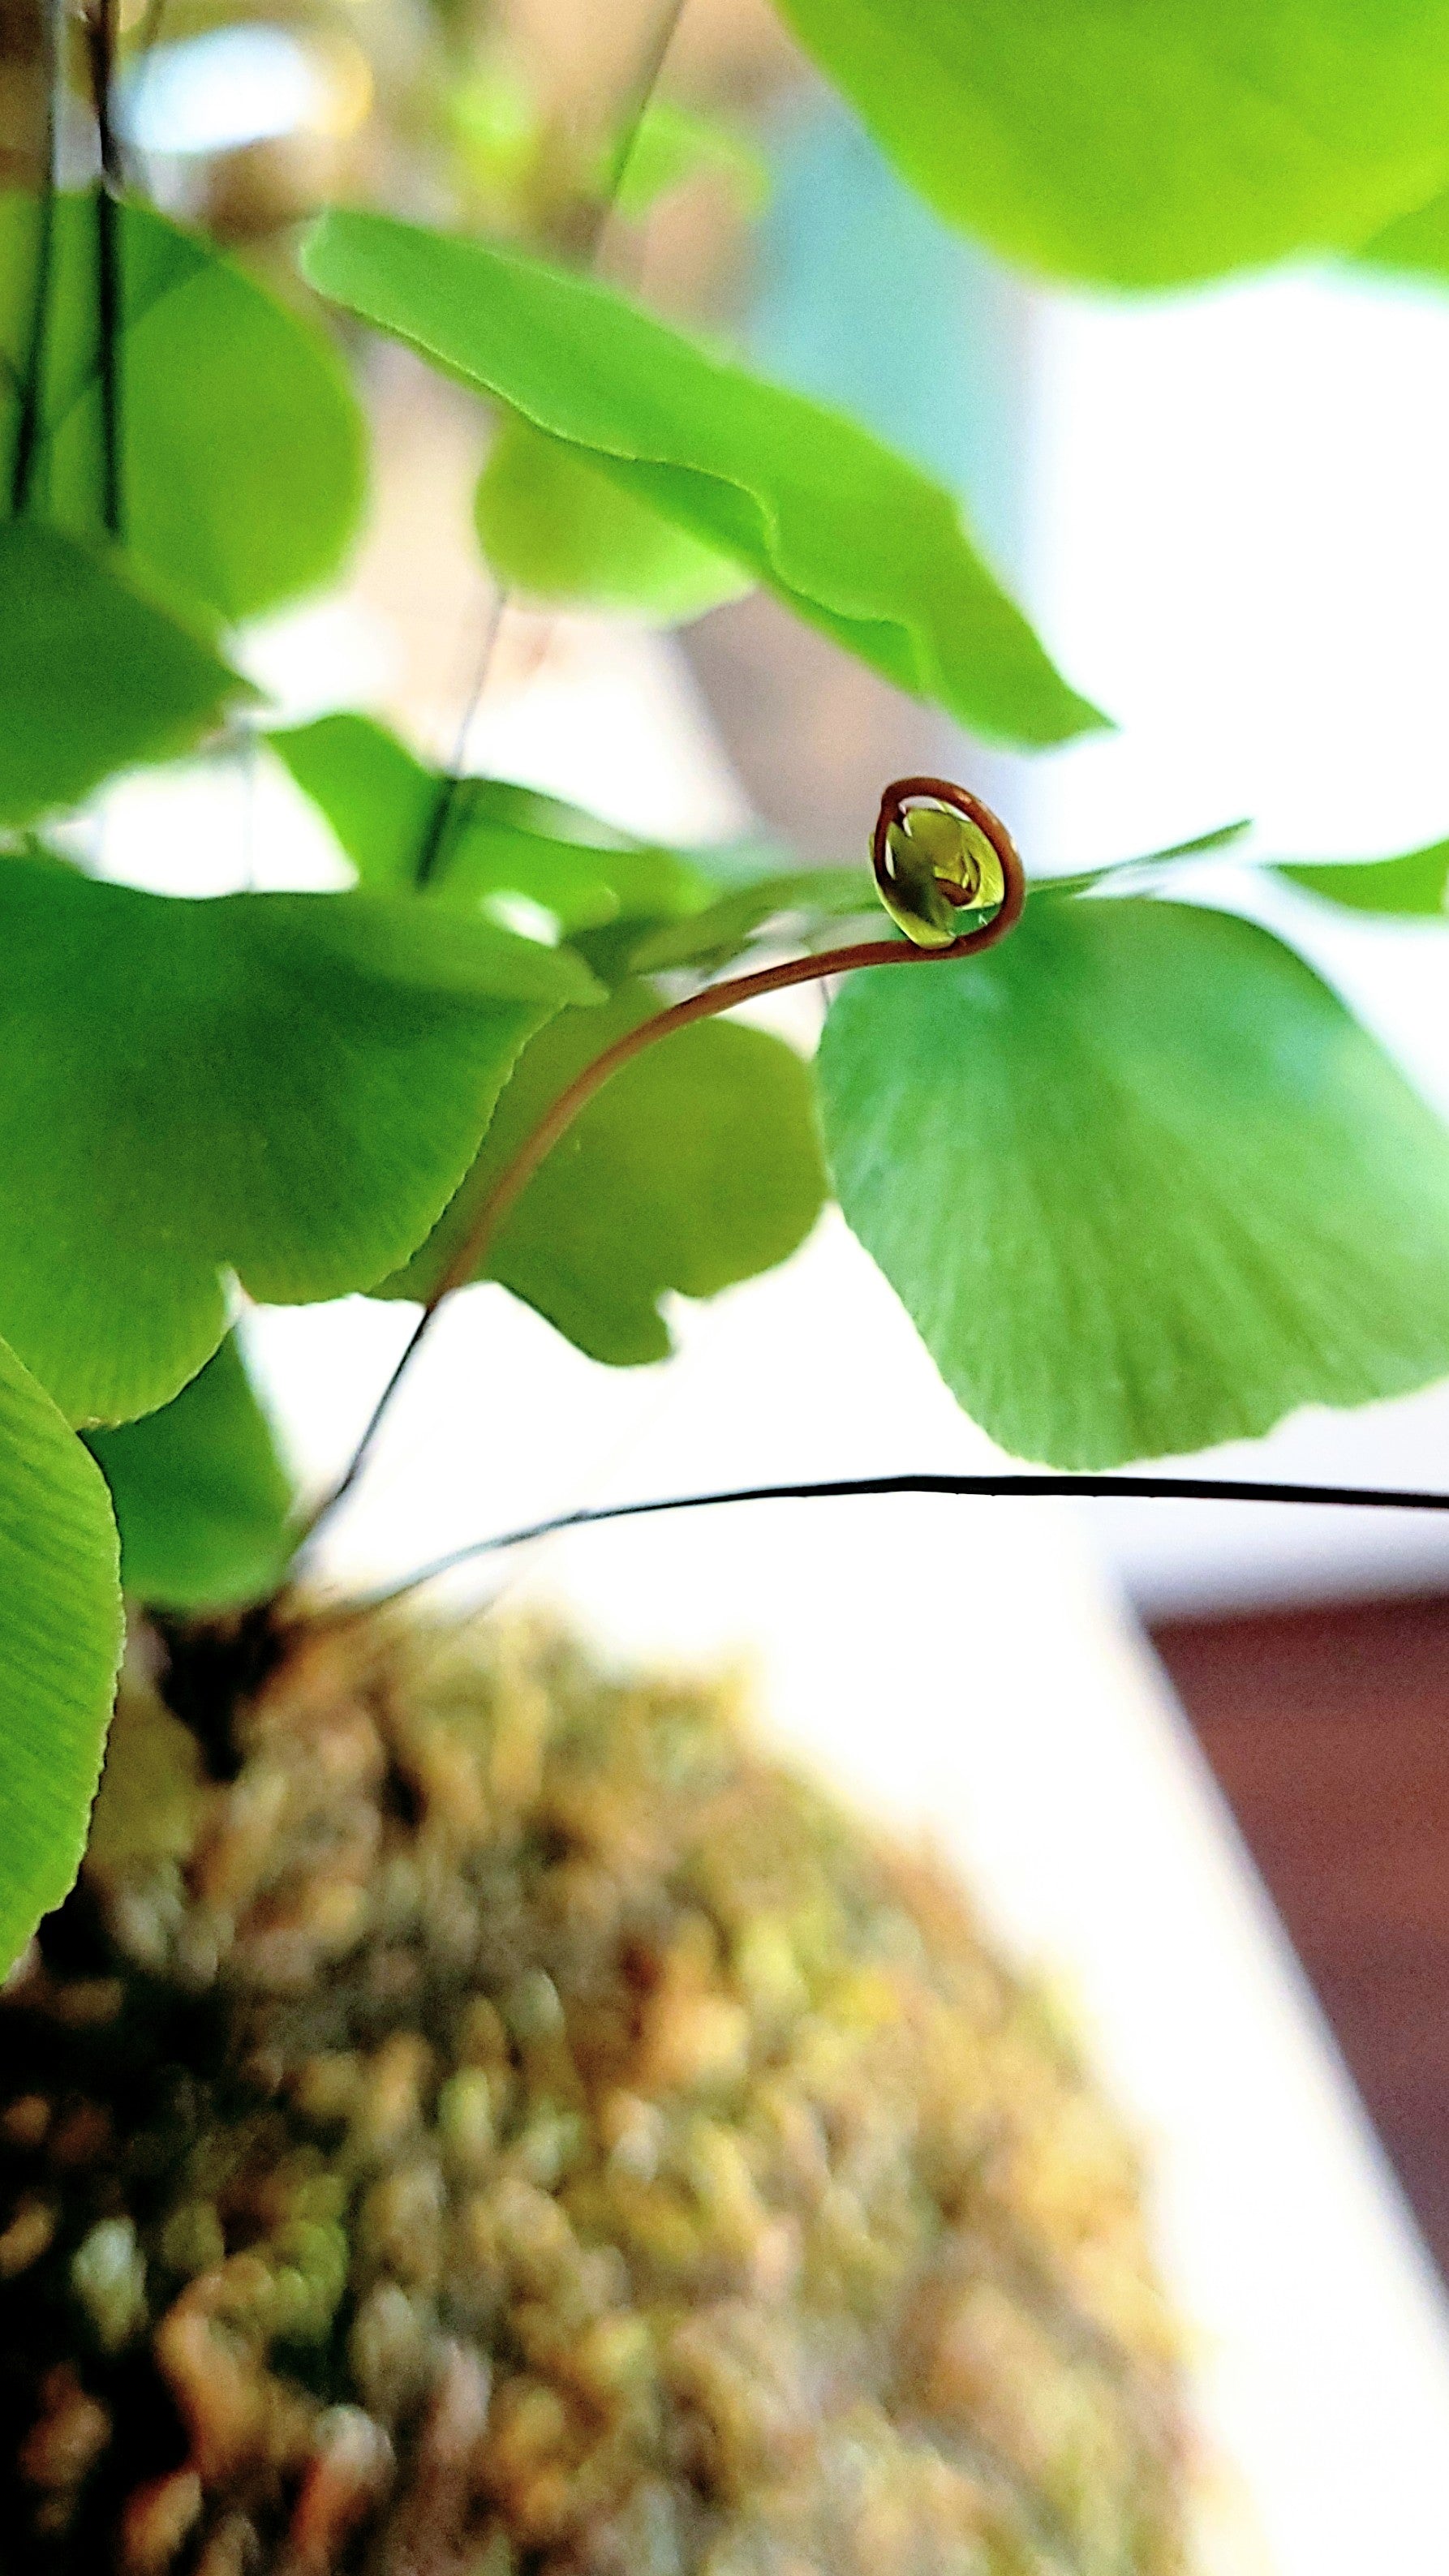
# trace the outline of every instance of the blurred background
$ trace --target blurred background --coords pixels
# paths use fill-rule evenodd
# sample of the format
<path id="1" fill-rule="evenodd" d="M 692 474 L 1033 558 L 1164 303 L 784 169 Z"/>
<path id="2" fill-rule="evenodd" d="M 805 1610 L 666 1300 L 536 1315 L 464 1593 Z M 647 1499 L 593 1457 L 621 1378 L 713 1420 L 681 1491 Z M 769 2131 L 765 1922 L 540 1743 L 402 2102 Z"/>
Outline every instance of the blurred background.
<path id="1" fill-rule="evenodd" d="M 1002 807 L 1033 869 L 1083 867 L 1251 816 L 1256 850 L 1282 857 L 1381 856 L 1449 833 L 1444 707 L 1449 676 L 1449 298 L 1374 274 L 1306 269 L 1188 295 L 1130 301 L 1032 290 L 935 225 L 792 52 L 763 0 L 690 0 L 639 150 L 652 175 L 604 238 L 603 266 L 654 302 L 747 348 L 763 370 L 852 411 L 947 482 L 1075 682 L 1115 715 L 1117 732 L 1029 763 L 982 751 L 754 596 L 674 634 L 510 607 L 481 700 L 465 724 L 491 601 L 468 512 L 488 426 L 479 408 L 390 348 L 363 356 L 378 433 L 374 517 L 347 591 L 250 637 L 250 666 L 289 717 L 360 702 L 392 716 L 430 752 L 557 789 L 638 830 L 707 840 L 763 824 L 822 862 L 859 854 L 883 781 L 912 769 L 958 775 Z M 1277 1904 L 1441 2267 L 1449 2263 L 1449 1521 L 1123 1501 L 1082 1514 L 1082 1537 L 1146 1625 Z M 366 199 L 566 245 L 621 121 L 653 12 L 594 0 L 339 0 L 251 9 L 128 0 L 123 132 L 151 193 L 286 283 L 297 224 L 323 199 Z M 105 866 L 155 885 L 324 881 L 335 863 L 282 775 L 253 757 L 117 791 L 105 815 Z M 1440 927 L 1363 922 L 1209 861 L 1200 886 L 1281 926 L 1350 998 L 1432 1100 L 1449 1113 L 1449 939 Z M 1449 1486 L 1449 1388 L 1349 1416 L 1301 1415 L 1259 1447 L 1220 1453 L 1222 1473 Z M 311 1418 L 319 1455 L 342 1454 L 398 1323 L 373 1308 L 327 1328 L 289 1318 L 269 1344 L 276 1381 Z M 664 1383 L 599 1399 L 594 1485 L 635 1487 L 639 1420 L 674 1399 Z M 37 71 L 11 11 L 0 101 L 6 183 L 32 167 Z M 513 1517 L 585 1497 L 516 1462 Z M 787 1432 L 760 1471 L 836 1472 L 837 1461 L 792 1449 Z M 417 1555 L 455 1532 L 434 1493 L 418 1505 Z M 746 1452 L 697 1459 L 697 1483 L 752 1465 Z M 883 1463 L 852 1443 L 847 1409 L 838 1471 Z M 68 146 L 79 170 L 91 145 L 80 109 Z M 420 1455 L 418 1433 L 398 1435 L 397 1475 Z"/>

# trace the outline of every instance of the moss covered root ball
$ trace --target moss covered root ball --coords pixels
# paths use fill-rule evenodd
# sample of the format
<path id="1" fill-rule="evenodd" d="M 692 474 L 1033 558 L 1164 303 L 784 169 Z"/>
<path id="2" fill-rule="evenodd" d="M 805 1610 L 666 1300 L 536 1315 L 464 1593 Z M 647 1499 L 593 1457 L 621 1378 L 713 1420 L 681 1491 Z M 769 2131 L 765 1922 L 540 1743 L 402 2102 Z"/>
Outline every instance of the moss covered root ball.
<path id="1" fill-rule="evenodd" d="M 720 1688 L 607 1674 L 546 1629 L 431 1631 L 376 1623 L 296 1632 L 266 1679 L 198 1725 L 198 1689 L 128 1682 L 83 1883 L 17 1972 L 0 2006 L 0 2561 L 8 2576 L 1163 2576 L 1179 2567 L 1180 2436 L 1173 2337 L 1146 2253 L 1135 2158 L 1042 2001 L 1001 1967 L 954 1888 L 759 1751 Z"/>

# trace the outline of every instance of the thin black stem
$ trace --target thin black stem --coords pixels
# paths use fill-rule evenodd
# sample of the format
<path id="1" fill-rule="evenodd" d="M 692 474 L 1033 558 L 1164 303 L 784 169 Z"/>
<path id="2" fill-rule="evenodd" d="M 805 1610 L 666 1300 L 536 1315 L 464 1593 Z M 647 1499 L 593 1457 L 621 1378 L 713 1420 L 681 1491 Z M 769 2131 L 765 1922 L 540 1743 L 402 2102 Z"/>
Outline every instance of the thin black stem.
<path id="1" fill-rule="evenodd" d="M 102 176 L 113 190 L 120 191 L 125 181 L 120 141 L 114 118 L 114 79 L 116 44 L 116 0 L 95 0 L 86 20 L 86 39 L 97 128 L 98 149 Z"/>
<path id="2" fill-rule="evenodd" d="M 442 869 L 462 787 L 468 742 L 492 669 L 510 598 L 505 586 L 495 598 L 474 683 L 460 725 L 451 772 L 441 780 L 415 866 L 414 881 L 420 890 L 436 879 Z M 687 0 L 667 0 L 636 82 L 632 101 L 621 123 L 606 185 L 580 248 L 586 261 L 594 257 L 628 168 L 638 134 Z M 373 1409 L 360 1440 L 341 1478 L 325 1495 L 303 1528 L 301 1544 L 312 1537 L 355 1486 L 399 1385 L 429 1329 L 439 1300 L 434 1299 L 427 1306 Z"/>
<path id="3" fill-rule="evenodd" d="M 300 1529 L 296 1548 L 304 1547 L 334 1513 L 356 1485 L 369 1458 L 384 1419 L 397 1390 L 434 1318 L 436 1306 L 425 1306 L 377 1400 L 342 1476 L 330 1487 Z"/>
<path id="4" fill-rule="evenodd" d="M 600 197 L 588 208 L 587 219 L 575 247 L 585 264 L 595 256 L 627 173 L 640 130 L 687 0 L 669 0 L 655 27 L 628 106 L 617 129 L 611 161 Z M 414 885 L 423 889 L 441 873 L 464 779 L 462 774 L 470 735 L 491 671 L 511 594 L 505 586 L 495 599 L 475 681 L 460 725 L 451 770 L 441 779 L 414 870 Z"/>
<path id="5" fill-rule="evenodd" d="M 121 288 L 120 271 L 120 204 L 104 177 L 97 186 L 95 200 L 97 244 L 97 304 L 99 347 L 99 381 L 102 423 L 102 517 L 107 534 L 117 543 L 124 541 Z"/>
<path id="6" fill-rule="evenodd" d="M 440 872 L 455 808 L 460 782 L 456 766 L 440 778 L 414 868 L 414 884 L 417 890 L 423 891 Z M 468 708 L 469 718 L 475 712 L 481 690 L 476 687 Z"/>
<path id="7" fill-rule="evenodd" d="M 667 0 L 658 19 L 632 95 L 616 127 L 613 150 L 599 199 L 589 210 L 580 247 L 590 256 L 597 252 L 604 231 L 614 211 L 636 147 L 637 141 L 684 11 L 686 0 Z"/>
<path id="8" fill-rule="evenodd" d="M 573 1510 L 462 1546 L 433 1561 L 398 1584 L 338 1606 L 339 1618 L 382 1608 L 467 1563 L 575 1529 L 624 1520 L 749 1503 L 903 1496 L 987 1498 L 1134 1498 L 1390 1510 L 1417 1513 L 1449 1512 L 1449 1493 L 1426 1490 L 1118 1473 L 1090 1474 L 1004 1471 L 981 1474 L 907 1473 L 869 1477 L 757 1485 Z"/>
<path id="9" fill-rule="evenodd" d="M 65 0 L 42 0 L 42 75 L 45 101 L 38 196 L 32 308 L 11 475 L 11 508 L 14 516 L 23 516 L 30 503 L 41 440 L 54 247 L 61 76 L 61 36 Z"/>
<path id="10" fill-rule="evenodd" d="M 447 843 L 465 778 L 463 774 L 471 733 L 490 677 L 511 595 L 506 586 L 495 593 L 473 683 L 460 721 L 450 770 L 441 779 L 414 869 L 414 885 L 421 891 L 441 873 Z"/>
<path id="11" fill-rule="evenodd" d="M 113 117 L 116 0 L 96 0 L 85 21 L 101 170 L 95 193 L 98 366 L 102 428 L 102 519 L 108 535 L 119 544 L 124 537 L 123 478 L 121 216 L 119 195 L 123 182 L 121 153 Z"/>

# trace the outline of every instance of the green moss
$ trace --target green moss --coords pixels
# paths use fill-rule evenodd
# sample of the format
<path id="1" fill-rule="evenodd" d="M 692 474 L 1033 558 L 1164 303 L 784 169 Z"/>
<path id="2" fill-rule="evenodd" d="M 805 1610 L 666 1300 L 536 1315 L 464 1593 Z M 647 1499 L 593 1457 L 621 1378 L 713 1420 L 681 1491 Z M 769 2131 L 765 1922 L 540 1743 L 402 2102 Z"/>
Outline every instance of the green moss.
<path id="1" fill-rule="evenodd" d="M 503 1630 L 464 1641 L 375 1627 L 303 1637 L 237 1721 L 240 1770 L 210 1783 L 146 1690 L 130 1693 L 85 1882 L 0 2010 L 0 2263 L 15 2324 L 0 2364 L 9 2576 L 93 2576 L 636 2576 L 1166 2576 L 1180 2564 L 1174 2343 L 1146 2254 L 1133 2155 L 1040 2004 L 1002 1969 L 953 1889 L 755 1751 L 718 1690 L 605 1676 L 556 1635 Z M 159 1823 L 139 1830 L 143 1780 Z"/>

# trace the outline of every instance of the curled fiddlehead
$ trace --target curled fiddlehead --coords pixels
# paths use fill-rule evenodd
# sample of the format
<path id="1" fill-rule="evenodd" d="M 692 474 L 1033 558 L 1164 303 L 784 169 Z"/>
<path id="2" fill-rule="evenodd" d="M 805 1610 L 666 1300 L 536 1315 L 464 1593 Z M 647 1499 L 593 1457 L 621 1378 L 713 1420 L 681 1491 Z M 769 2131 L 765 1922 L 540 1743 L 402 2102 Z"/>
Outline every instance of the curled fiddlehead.
<path id="1" fill-rule="evenodd" d="M 883 793 L 871 845 L 876 888 L 885 910 L 916 948 L 963 955 L 997 942 L 1020 918 L 1026 892 L 1023 867 L 1007 827 L 984 801 L 949 779 L 913 775 L 890 783 Z M 962 915 L 985 916 L 966 927 Z"/>

